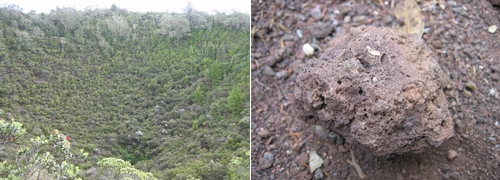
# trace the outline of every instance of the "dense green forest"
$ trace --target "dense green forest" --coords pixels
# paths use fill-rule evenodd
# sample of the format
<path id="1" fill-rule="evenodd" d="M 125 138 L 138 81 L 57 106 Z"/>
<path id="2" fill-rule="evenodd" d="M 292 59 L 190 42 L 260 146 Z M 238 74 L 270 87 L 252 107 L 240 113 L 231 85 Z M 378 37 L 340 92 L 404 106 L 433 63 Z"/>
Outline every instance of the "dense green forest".
<path id="1" fill-rule="evenodd" d="M 89 8 L 82 11 L 71 8 L 57 8 L 48 14 L 32 12 L 23 13 L 21 8 L 15 5 L 0 7 L 0 116 L 0 177 L 9 175 L 23 179 L 34 176 L 19 171 L 21 165 L 15 160 L 32 156 L 36 159 L 42 157 L 41 152 L 51 152 L 51 156 L 44 156 L 47 162 L 60 162 L 57 167 L 69 173 L 78 170 L 75 176 L 58 177 L 56 170 L 41 170 L 44 166 L 28 166 L 43 173 L 46 179 L 69 179 L 122 178 L 123 169 L 134 172 L 149 173 L 160 179 L 249 179 L 249 133 L 250 47 L 249 40 L 250 18 L 248 14 L 237 12 L 228 13 L 218 12 L 211 14 L 195 10 L 188 4 L 182 13 L 151 12 L 145 13 L 133 12 L 114 6 L 105 9 Z M 102 167 L 108 165 L 121 168 L 104 171 Z M 132 179 L 149 179 L 138 175 Z"/>

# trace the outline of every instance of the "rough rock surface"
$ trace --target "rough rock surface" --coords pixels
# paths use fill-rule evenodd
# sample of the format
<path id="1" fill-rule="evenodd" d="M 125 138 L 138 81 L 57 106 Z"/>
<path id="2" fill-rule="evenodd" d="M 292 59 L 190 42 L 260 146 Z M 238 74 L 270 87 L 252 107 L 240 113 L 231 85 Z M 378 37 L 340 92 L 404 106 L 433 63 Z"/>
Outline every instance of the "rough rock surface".
<path id="1" fill-rule="evenodd" d="M 488 0 L 490 1 L 492 5 L 500 6 L 500 0 Z"/>
<path id="2" fill-rule="evenodd" d="M 441 69 L 434 55 L 417 35 L 409 36 L 395 29 L 362 26 L 357 28 L 352 28 L 350 33 L 334 39 L 333 46 L 327 49 L 318 60 L 310 61 L 298 76 L 295 89 L 295 105 L 298 115 L 308 123 L 320 125 L 341 134 L 348 143 L 362 148 L 378 156 L 396 153 L 400 154 L 409 151 L 418 152 L 429 146 L 438 146 L 453 135 L 453 124 L 443 90 L 446 76 Z"/>

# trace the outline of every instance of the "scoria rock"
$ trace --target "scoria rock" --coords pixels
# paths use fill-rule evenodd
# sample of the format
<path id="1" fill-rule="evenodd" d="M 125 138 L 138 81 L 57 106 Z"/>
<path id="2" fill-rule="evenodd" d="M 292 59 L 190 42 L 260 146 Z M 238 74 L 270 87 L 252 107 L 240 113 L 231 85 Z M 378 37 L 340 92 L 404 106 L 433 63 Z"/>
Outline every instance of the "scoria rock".
<path id="1" fill-rule="evenodd" d="M 294 104 L 298 116 L 310 124 L 316 124 L 345 136 L 346 142 L 379 156 L 396 153 L 400 154 L 408 151 L 419 152 L 430 146 L 438 146 L 453 135 L 453 124 L 443 90 L 446 81 L 446 77 L 439 65 L 435 56 L 417 35 L 408 35 L 395 29 L 362 26 L 351 29 L 350 33 L 334 39 L 333 46 L 328 48 L 322 55 L 319 60 L 311 61 L 302 70 L 298 75 L 294 94 L 296 98 Z"/>

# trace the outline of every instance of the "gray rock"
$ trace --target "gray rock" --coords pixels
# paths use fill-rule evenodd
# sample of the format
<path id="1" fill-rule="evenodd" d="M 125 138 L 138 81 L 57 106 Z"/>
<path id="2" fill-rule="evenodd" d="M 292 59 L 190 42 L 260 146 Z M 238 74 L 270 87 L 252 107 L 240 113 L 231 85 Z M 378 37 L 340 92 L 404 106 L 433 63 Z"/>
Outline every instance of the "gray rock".
<path id="1" fill-rule="evenodd" d="M 386 17 L 385 15 L 383 19 L 384 23 L 386 23 L 387 24 L 392 22 L 394 19 L 391 15 L 386 15 Z"/>
<path id="2" fill-rule="evenodd" d="M 319 168 L 315 170 L 314 174 L 314 178 L 315 180 L 319 180 L 324 178 L 324 175 L 321 169 Z"/>
<path id="3" fill-rule="evenodd" d="M 286 34 L 283 36 L 283 40 L 286 41 L 292 41 L 294 37 L 292 34 Z"/>
<path id="4" fill-rule="evenodd" d="M 278 79 L 286 79 L 288 76 L 288 74 L 286 70 L 281 70 L 283 71 L 276 72 L 275 75 Z"/>
<path id="5" fill-rule="evenodd" d="M 312 17 L 317 18 L 321 16 L 321 10 L 319 5 L 317 6 L 313 9 L 310 11 Z"/>
<path id="6" fill-rule="evenodd" d="M 454 7 L 456 8 L 452 8 L 452 11 L 455 13 L 461 13 L 463 9 L 462 7 Z"/>
<path id="7" fill-rule="evenodd" d="M 444 173 L 446 173 L 451 170 L 451 167 L 447 164 L 443 164 L 442 168 L 441 166 L 441 171 Z"/>
<path id="8" fill-rule="evenodd" d="M 306 152 L 304 152 L 299 155 L 295 157 L 294 162 L 299 165 L 306 164 L 308 163 L 309 156 L 308 155 Z"/>
<path id="9" fill-rule="evenodd" d="M 356 16 L 353 18 L 353 22 L 360 22 L 365 21 L 367 17 L 363 15 L 361 16 Z"/>
<path id="10" fill-rule="evenodd" d="M 272 166 L 272 160 L 270 160 L 264 157 L 260 157 L 262 158 L 259 158 L 259 163 L 258 170 L 263 170 L 268 168 Z"/>
<path id="11" fill-rule="evenodd" d="M 327 22 L 325 23 L 320 21 L 318 22 L 308 26 L 308 29 L 311 35 L 316 38 L 323 38 L 329 35 L 335 28 L 335 26 L 333 22 Z"/>
<path id="12" fill-rule="evenodd" d="M 266 65 L 267 66 L 262 67 L 264 68 L 264 73 L 266 76 L 270 76 L 270 77 L 275 75 L 275 73 L 272 68 Z"/>
<path id="13" fill-rule="evenodd" d="M 315 126 L 315 131 L 318 136 L 322 138 L 326 138 L 328 134 L 327 133 L 323 128 L 324 127 L 322 127 L 318 125 Z"/>
<path id="14" fill-rule="evenodd" d="M 453 1 L 447 1 L 447 4 L 453 7 L 457 6 L 457 2 Z"/>
<path id="15" fill-rule="evenodd" d="M 454 150 L 450 150 L 449 149 L 447 158 L 450 160 L 452 160 L 456 158 L 457 156 L 457 152 Z"/>
<path id="16" fill-rule="evenodd" d="M 257 135 L 261 137 L 265 138 L 270 136 L 270 132 L 267 130 L 262 130 L 258 132 Z"/>
<path id="17" fill-rule="evenodd" d="M 273 154 L 269 152 L 265 152 L 263 157 L 266 159 L 271 161 L 274 160 L 274 155 Z"/>

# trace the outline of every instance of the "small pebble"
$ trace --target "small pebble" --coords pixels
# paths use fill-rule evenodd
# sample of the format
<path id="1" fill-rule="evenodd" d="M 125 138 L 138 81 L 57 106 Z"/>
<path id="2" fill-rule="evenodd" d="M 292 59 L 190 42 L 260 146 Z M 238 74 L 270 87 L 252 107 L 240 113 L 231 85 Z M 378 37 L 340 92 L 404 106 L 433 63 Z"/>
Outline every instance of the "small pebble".
<path id="1" fill-rule="evenodd" d="M 497 26 L 495 25 L 493 25 L 488 28 L 488 32 L 492 33 L 492 34 L 496 32 L 497 28 Z"/>
<path id="2" fill-rule="evenodd" d="M 477 88 L 475 84 L 476 83 L 474 83 L 470 81 L 466 83 L 465 86 L 468 90 L 473 91 L 477 90 Z"/>
<path id="3" fill-rule="evenodd" d="M 273 154 L 269 152 L 265 152 L 264 154 L 264 158 L 271 161 L 274 159 L 274 155 Z"/>
<path id="4" fill-rule="evenodd" d="M 307 164 L 309 159 L 309 157 L 307 153 L 305 152 L 302 153 L 294 158 L 294 162 L 298 164 L 298 165 Z"/>
<path id="5" fill-rule="evenodd" d="M 441 170 L 444 174 L 445 173 L 451 170 L 451 167 L 447 164 L 443 164 L 442 168 L 441 166 Z"/>
<path id="6" fill-rule="evenodd" d="M 456 158 L 457 154 L 458 153 L 454 150 L 448 150 L 448 154 L 447 158 L 450 160 L 452 160 Z"/>
<path id="7" fill-rule="evenodd" d="M 328 137 L 327 136 L 327 132 L 324 131 L 326 130 L 322 129 L 324 128 L 318 125 L 316 125 L 315 128 L 316 133 L 319 137 L 324 138 Z"/>
<path id="8" fill-rule="evenodd" d="M 349 23 L 351 20 L 350 16 L 345 16 L 344 19 L 344 23 Z"/>
<path id="9" fill-rule="evenodd" d="M 296 32 L 298 37 L 301 38 L 303 37 L 302 31 L 299 29 L 298 28 Z"/>
<path id="10" fill-rule="evenodd" d="M 312 17 L 317 18 L 321 16 L 321 10 L 319 6 L 316 6 L 315 8 L 310 11 Z"/>
<path id="11" fill-rule="evenodd" d="M 267 130 L 262 130 L 258 132 L 257 135 L 261 137 L 265 138 L 270 136 L 270 132 Z"/>
<path id="12" fill-rule="evenodd" d="M 286 79 L 288 76 L 288 74 L 286 70 L 281 70 L 283 71 L 276 72 L 275 75 L 278 79 Z"/>
<path id="13" fill-rule="evenodd" d="M 456 8 L 452 8 L 452 11 L 455 13 L 461 13 L 463 9 L 462 7 L 454 7 Z"/>
<path id="14" fill-rule="evenodd" d="M 457 6 L 457 2 L 453 1 L 447 1 L 447 4 L 453 7 Z"/>
<path id="15" fill-rule="evenodd" d="M 365 21 L 367 17 L 363 15 L 361 16 L 357 16 L 353 18 L 353 22 L 358 22 Z"/>
<path id="16" fill-rule="evenodd" d="M 279 147 L 275 144 L 272 144 L 267 147 L 268 151 L 271 150 L 276 149 Z"/>
<path id="17" fill-rule="evenodd" d="M 394 19 L 391 15 L 386 15 L 386 17 L 385 15 L 383 19 L 384 23 L 386 23 L 387 24 L 392 22 Z"/>
<path id="18" fill-rule="evenodd" d="M 490 96 L 494 96 L 496 94 L 496 90 L 493 88 L 491 88 L 488 94 Z"/>
<path id="19" fill-rule="evenodd" d="M 314 178 L 315 180 L 319 180 L 324 178 L 324 175 L 321 169 L 319 167 L 316 171 L 315 169 Z"/>
<path id="20" fill-rule="evenodd" d="M 305 55 L 310 56 L 314 54 L 314 49 L 309 43 L 305 43 L 307 44 L 304 44 L 302 49 L 303 49 Z"/>
<path id="21" fill-rule="evenodd" d="M 267 76 L 274 76 L 275 74 L 275 73 L 272 69 L 272 68 L 266 65 L 265 67 L 264 65 L 264 74 Z"/>

